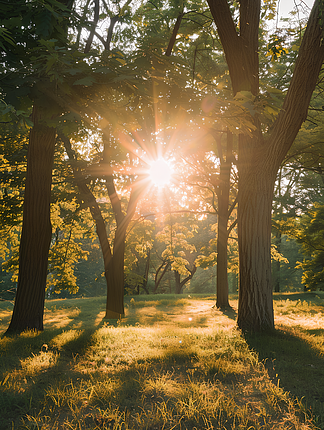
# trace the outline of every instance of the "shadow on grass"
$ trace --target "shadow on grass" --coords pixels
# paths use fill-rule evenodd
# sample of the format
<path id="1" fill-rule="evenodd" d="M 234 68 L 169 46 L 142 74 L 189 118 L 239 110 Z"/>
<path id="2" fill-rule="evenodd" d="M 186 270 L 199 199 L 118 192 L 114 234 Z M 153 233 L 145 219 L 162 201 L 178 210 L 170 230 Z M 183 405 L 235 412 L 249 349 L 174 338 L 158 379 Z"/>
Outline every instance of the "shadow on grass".
<path id="1" fill-rule="evenodd" d="M 237 317 L 237 311 L 231 306 L 224 309 L 219 309 L 219 311 L 223 313 L 223 315 L 235 321 L 236 321 Z"/>
<path id="2" fill-rule="evenodd" d="M 245 338 L 251 349 L 255 350 L 259 355 L 260 360 L 263 360 L 269 375 L 275 384 L 288 391 L 295 397 L 302 399 L 306 407 L 310 408 L 315 418 L 324 412 L 324 357 L 320 355 L 318 351 L 307 342 L 302 332 L 296 329 L 282 328 L 270 334 L 246 334 Z M 324 330 L 320 329 L 317 334 L 315 330 L 311 330 L 312 335 L 321 334 Z M 324 426 L 324 421 L 316 425 Z"/>
<path id="3" fill-rule="evenodd" d="M 62 327 L 50 328 L 50 322 L 45 326 L 45 330 L 41 332 L 33 331 L 28 331 L 18 334 L 7 336 L 3 333 L 0 340 L 0 409 L 1 413 L 0 424 L 0 430 L 11 428 L 11 423 L 16 421 L 16 417 L 29 413 L 41 401 L 48 386 L 54 383 L 58 379 L 65 379 L 69 382 L 71 365 L 77 356 L 82 356 L 91 346 L 93 342 L 93 335 L 102 325 L 102 320 L 92 311 L 86 301 L 78 300 L 78 303 L 67 301 L 51 302 L 47 303 L 47 310 L 59 313 L 64 316 L 64 311 L 69 316 Z M 14 385 L 15 373 L 22 371 L 23 381 L 20 389 Z M 37 364 L 33 367 L 33 361 L 46 362 L 47 358 L 52 361 L 48 367 Z M 70 312 L 73 307 L 78 312 Z M 24 370 L 25 366 L 29 366 L 30 370 Z"/>
<path id="4" fill-rule="evenodd" d="M 323 292 L 317 292 L 319 291 L 314 292 L 310 291 L 311 292 L 306 292 L 284 293 L 274 293 L 273 296 L 273 300 L 276 301 L 283 300 L 298 301 L 298 300 L 302 301 L 311 302 L 318 305 L 323 305 L 324 307 L 324 296 Z"/>
<path id="5" fill-rule="evenodd" d="M 76 336 L 58 347 L 52 342 L 63 333 L 61 329 L 35 333 L 27 332 L 22 335 L 3 339 L 8 341 L 1 350 L 0 385 L 0 409 L 1 413 L 0 430 L 4 430 L 12 427 L 13 423 L 19 424 L 19 418 L 37 409 L 44 399 L 44 394 L 48 388 L 59 380 L 67 385 L 74 377 L 71 368 L 77 356 L 82 356 L 93 344 L 93 335 L 99 327 L 93 327 L 78 331 Z M 50 362 L 48 367 L 42 367 L 42 364 L 37 364 L 32 368 L 33 358 L 40 363 L 46 360 L 48 355 Z M 20 388 L 15 385 L 15 373 L 22 371 L 22 380 L 19 384 Z M 27 369 L 30 360 L 31 371 Z"/>

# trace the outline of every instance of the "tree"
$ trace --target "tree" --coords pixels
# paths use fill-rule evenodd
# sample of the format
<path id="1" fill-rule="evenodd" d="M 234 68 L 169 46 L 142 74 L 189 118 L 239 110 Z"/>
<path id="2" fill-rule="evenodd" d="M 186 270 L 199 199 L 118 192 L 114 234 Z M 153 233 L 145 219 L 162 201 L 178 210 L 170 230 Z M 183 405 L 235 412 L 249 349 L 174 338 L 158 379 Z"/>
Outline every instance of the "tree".
<path id="1" fill-rule="evenodd" d="M 323 132 L 323 115 L 322 80 L 319 80 L 310 103 L 307 120 L 303 125 L 291 148 L 287 154 L 279 170 L 275 186 L 275 191 L 273 205 L 273 220 L 272 218 L 274 240 L 277 250 L 289 260 L 289 264 L 282 265 L 279 259 L 273 262 L 274 291 L 279 291 L 281 287 L 301 287 L 301 273 L 304 266 L 306 271 L 302 280 L 311 279 L 311 255 L 316 248 L 311 252 L 312 232 L 307 228 L 306 219 L 313 224 L 314 215 L 318 219 L 315 207 L 323 203 L 323 154 L 322 140 Z M 301 258 L 297 251 L 301 249 L 307 256 L 303 263 L 295 264 Z M 316 263 L 313 267 L 317 272 Z"/>
<path id="2" fill-rule="evenodd" d="M 147 295 L 150 293 L 149 288 L 149 274 L 151 266 L 151 251 L 153 244 L 155 233 L 155 227 L 154 218 L 152 215 L 147 218 L 145 216 L 138 219 L 134 219 L 128 231 L 127 236 L 125 260 L 125 285 L 128 289 L 127 292 L 133 292 L 137 291 L 139 295 L 141 287 Z"/>
<path id="3" fill-rule="evenodd" d="M 229 307 L 228 294 L 228 240 L 230 234 L 236 226 L 236 219 L 232 219 L 234 209 L 236 205 L 236 186 L 232 168 L 235 160 L 233 144 L 234 136 L 228 129 L 223 131 L 212 127 L 206 130 L 207 135 L 203 137 L 204 143 L 195 154 L 191 155 L 190 163 L 192 172 L 188 181 L 189 185 L 194 185 L 201 198 L 207 206 L 207 210 L 216 215 L 217 223 L 217 234 L 216 245 L 217 257 L 216 306 L 223 309 Z M 210 137 L 212 138 L 211 142 L 207 143 Z"/>
<path id="4" fill-rule="evenodd" d="M 140 177 L 131 184 L 130 196 L 125 213 L 123 212 L 122 203 L 117 193 L 113 175 L 109 163 L 90 167 L 87 172 L 91 172 L 94 177 L 103 177 L 112 209 L 114 214 L 116 225 L 113 242 L 113 246 L 111 247 L 105 223 L 98 203 L 94 195 L 88 185 L 84 173 L 80 168 L 75 152 L 72 148 L 70 140 L 64 136 L 61 136 L 65 146 L 73 171 L 76 184 L 79 190 L 81 199 L 89 208 L 96 226 L 96 231 L 101 247 L 104 263 L 104 270 L 107 286 L 106 314 L 104 318 L 120 318 L 124 313 L 124 263 L 127 229 L 135 213 L 137 204 L 142 194 L 145 190 L 147 186 L 147 182 Z"/>
<path id="5" fill-rule="evenodd" d="M 28 163 L 24 200 L 23 222 L 19 254 L 19 277 L 14 309 L 8 331 L 20 331 L 27 328 L 43 330 L 43 316 L 47 270 L 48 253 L 52 236 L 52 229 L 50 219 L 50 205 L 53 161 L 54 161 L 55 129 L 40 124 L 41 116 L 40 111 L 41 107 L 34 105 L 32 120 L 34 124 L 30 134 L 27 163 Z"/>
<path id="6" fill-rule="evenodd" d="M 220 165 L 219 184 L 217 188 L 218 206 L 218 223 L 217 246 L 217 296 L 216 305 L 218 308 L 225 309 L 229 307 L 228 294 L 228 275 L 227 271 L 228 263 L 227 252 L 229 235 L 235 226 L 236 224 L 236 220 L 228 226 L 229 220 L 236 203 L 236 199 L 232 202 L 230 202 L 230 191 L 231 183 L 230 179 L 232 166 L 234 160 L 233 151 L 233 134 L 228 130 L 226 134 L 226 152 L 224 157 L 222 153 L 221 148 L 219 148 Z"/>
<path id="7" fill-rule="evenodd" d="M 194 237 L 197 233 L 197 225 L 196 221 L 185 215 L 175 217 L 170 214 L 169 219 L 163 229 L 156 234 L 157 240 L 165 244 L 165 248 L 161 255 L 162 259 L 165 264 L 163 272 L 164 274 L 169 267 L 174 272 L 175 286 L 175 293 L 180 294 L 185 284 L 192 279 L 197 269 L 197 259 L 198 255 L 197 250 L 194 244 Z"/>
<path id="8" fill-rule="evenodd" d="M 322 22 L 320 17 L 322 12 L 322 3 L 316 0 L 309 18 L 299 51 L 290 85 L 279 113 L 271 127 L 262 127 L 262 116 L 255 111 L 251 113 L 252 126 L 249 133 L 239 135 L 238 171 L 239 177 L 238 218 L 238 230 L 240 269 L 238 325 L 242 330 L 255 331 L 271 330 L 274 326 L 271 275 L 271 214 L 273 190 L 276 176 L 279 167 L 307 116 L 307 109 L 320 72 L 324 57 L 324 47 L 322 43 Z M 259 92 L 259 65 L 258 42 L 261 1 L 241 0 L 239 9 L 240 21 L 238 30 L 234 22 L 229 2 L 225 0 L 207 0 L 219 34 L 229 69 L 233 94 L 237 99 L 249 97 L 253 107 L 262 97 Z"/>
<path id="9" fill-rule="evenodd" d="M 33 101 L 32 116 L 32 126 L 29 136 L 27 163 L 27 172 L 24 197 L 23 222 L 19 254 L 19 271 L 17 292 L 11 321 L 7 331 L 20 331 L 28 328 L 42 330 L 48 255 L 52 234 L 50 218 L 50 209 L 52 170 L 54 158 L 55 139 L 56 129 L 46 123 L 50 118 L 59 114 L 60 110 L 58 105 L 54 101 L 50 102 L 42 90 L 42 84 L 39 78 L 37 85 L 28 83 L 29 89 L 27 93 Z M 62 47 L 65 41 L 62 37 L 62 28 L 66 30 L 66 19 L 69 13 L 70 0 L 55 4 L 33 8 L 33 5 L 21 1 L 17 4 L 6 5 L 6 12 L 12 18 L 10 30 L 15 38 L 16 46 L 3 46 L 5 54 L 4 60 L 8 69 L 17 71 L 17 67 L 23 69 L 23 73 L 28 76 L 28 67 L 35 69 L 30 63 L 30 56 L 32 52 L 38 56 L 42 66 L 34 71 L 35 75 L 42 75 L 39 69 L 43 67 L 44 59 L 40 60 L 43 54 L 41 44 L 52 38 L 57 38 Z M 15 107 L 24 100 L 24 92 L 16 88 L 11 95 L 11 88 L 17 78 L 17 73 L 7 74 L 2 86 L 3 90 L 9 100 L 16 97 Z M 53 84 L 49 84 L 49 88 L 53 88 Z"/>

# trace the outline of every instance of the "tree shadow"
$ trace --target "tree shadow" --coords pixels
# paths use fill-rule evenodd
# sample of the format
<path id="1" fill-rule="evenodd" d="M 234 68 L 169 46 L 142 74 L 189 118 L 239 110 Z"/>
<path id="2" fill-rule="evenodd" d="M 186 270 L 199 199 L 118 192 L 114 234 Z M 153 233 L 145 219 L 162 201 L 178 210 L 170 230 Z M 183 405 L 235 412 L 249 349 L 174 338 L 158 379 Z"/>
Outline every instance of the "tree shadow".
<path id="1" fill-rule="evenodd" d="M 286 391 L 290 392 L 292 396 L 301 399 L 307 408 L 310 408 L 315 418 L 324 411 L 324 358 L 319 351 L 307 341 L 301 330 L 285 327 L 283 327 L 270 333 L 264 334 L 245 334 L 246 340 L 251 349 L 255 350 L 264 364 L 272 381 L 277 384 Z M 313 335 L 323 334 L 324 329 L 320 329 L 317 334 L 315 330 L 311 330 Z"/>
<path id="2" fill-rule="evenodd" d="M 229 307 L 222 309 L 216 309 L 218 310 L 225 316 L 235 321 L 236 321 L 237 317 L 237 312 L 233 307 L 229 306 Z"/>
<path id="3" fill-rule="evenodd" d="M 77 357 L 85 354 L 95 341 L 93 336 L 102 324 L 94 324 L 96 318 L 88 319 L 86 328 L 74 328 L 75 325 L 79 326 L 79 320 L 82 316 L 82 310 L 78 315 L 62 328 L 49 329 L 41 332 L 29 331 L 9 336 L 2 336 L 1 350 L 0 355 L 1 360 L 0 373 L 0 408 L 1 412 L 0 429 L 6 429 L 23 416 L 32 412 L 36 406 L 43 401 L 45 391 L 58 380 L 63 380 L 66 384 L 70 383 L 71 375 L 75 375 L 72 379 L 76 380 L 80 375 L 76 370 L 72 370 Z M 20 387 L 14 388 L 12 380 L 14 381 L 16 372 L 22 372 L 22 379 L 19 383 Z M 33 369 L 33 361 L 35 361 L 35 366 Z M 48 361 L 48 366 L 44 365 Z"/>
<path id="4" fill-rule="evenodd" d="M 316 292 L 310 291 L 306 292 L 282 293 L 274 293 L 273 296 L 273 300 L 275 301 L 284 300 L 299 301 L 297 300 L 316 303 L 318 305 L 323 305 L 324 307 L 324 296 L 322 292 L 314 291 Z"/>
<path id="5" fill-rule="evenodd" d="M 104 320 L 89 310 L 87 306 L 82 307 L 82 301 L 78 301 L 79 307 L 79 311 L 69 315 L 67 323 L 60 327 L 51 327 L 50 323 L 46 322 L 44 331 L 27 330 L 21 333 L 9 333 L 3 332 L 0 337 L 0 356 L 1 360 L 0 371 L 0 386 L 2 381 L 9 369 L 20 369 L 22 362 L 32 356 L 37 356 L 40 352 L 45 351 L 49 348 L 53 351 L 59 352 L 65 360 L 70 358 L 77 354 L 82 354 L 89 346 L 92 341 L 92 336 L 94 332 L 104 324 Z M 61 301 L 59 309 L 54 308 L 62 315 L 67 314 L 71 311 L 71 306 L 69 301 Z M 68 336 L 61 346 L 54 341 L 63 334 L 65 335 L 70 331 L 70 337 Z M 50 304 L 49 309 L 53 307 L 55 302 Z"/>

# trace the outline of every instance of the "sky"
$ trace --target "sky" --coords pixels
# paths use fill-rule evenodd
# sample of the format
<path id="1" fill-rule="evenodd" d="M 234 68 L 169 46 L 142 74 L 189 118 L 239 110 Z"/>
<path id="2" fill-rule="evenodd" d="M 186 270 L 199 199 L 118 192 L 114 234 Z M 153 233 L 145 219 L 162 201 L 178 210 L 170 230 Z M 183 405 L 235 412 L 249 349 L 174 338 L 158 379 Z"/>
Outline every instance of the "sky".
<path id="1" fill-rule="evenodd" d="M 297 4 L 300 8 L 300 12 L 301 14 L 304 10 L 304 14 L 306 12 L 307 15 L 309 15 L 310 10 L 314 3 L 314 0 L 280 0 L 279 5 L 279 15 L 283 17 L 289 17 L 289 12 L 293 10 L 296 6 Z"/>

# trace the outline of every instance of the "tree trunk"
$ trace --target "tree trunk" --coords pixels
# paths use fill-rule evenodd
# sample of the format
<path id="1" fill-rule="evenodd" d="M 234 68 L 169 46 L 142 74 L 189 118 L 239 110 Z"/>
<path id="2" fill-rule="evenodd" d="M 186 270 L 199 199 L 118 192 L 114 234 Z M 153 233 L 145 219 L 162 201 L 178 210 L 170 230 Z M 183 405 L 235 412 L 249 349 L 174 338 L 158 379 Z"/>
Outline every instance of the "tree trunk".
<path id="1" fill-rule="evenodd" d="M 131 214 L 130 216 L 124 216 L 121 211 L 120 202 L 115 189 L 112 179 L 107 180 L 107 190 L 112 203 L 117 223 L 113 248 L 113 253 L 111 249 L 107 234 L 106 227 L 100 208 L 93 194 L 86 183 L 81 170 L 79 169 L 77 160 L 71 146 L 70 140 L 65 136 L 61 135 L 61 139 L 63 140 L 70 162 L 78 189 L 83 200 L 88 206 L 93 219 L 95 221 L 96 229 L 102 252 L 104 263 L 104 270 L 107 287 L 106 314 L 105 319 L 119 319 L 124 313 L 124 260 L 126 231 L 136 206 L 136 200 L 134 203 L 134 193 L 131 193 L 131 198 L 129 203 L 129 207 Z"/>
<path id="2" fill-rule="evenodd" d="M 274 325 L 272 302 L 271 267 L 271 222 L 272 200 L 275 177 L 279 167 L 307 116 L 308 107 L 324 60 L 324 46 L 322 42 L 323 29 L 319 15 L 320 0 L 315 0 L 302 41 L 291 82 L 281 110 L 269 133 L 263 139 L 261 125 L 256 117 L 250 117 L 254 121 L 255 129 L 251 138 L 240 134 L 238 163 L 239 183 L 238 231 L 240 270 L 238 325 L 241 329 L 256 331 L 273 329 Z M 260 0 L 240 0 L 240 30 L 238 34 L 227 0 L 207 0 L 219 34 L 229 69 L 234 96 L 238 91 L 249 91 L 256 97 L 259 91 L 258 38 L 259 30 Z"/>
<path id="3" fill-rule="evenodd" d="M 241 156 L 241 163 L 239 173 L 238 223 L 239 251 L 239 293 L 238 326 L 245 331 L 266 331 L 274 328 L 271 275 L 271 217 L 273 190 L 277 169 L 268 169 L 262 152 L 256 150 L 257 144 L 250 139 L 240 136 L 239 148 Z M 247 159 L 251 161 L 249 165 L 243 161 Z"/>
<path id="4" fill-rule="evenodd" d="M 218 198 L 218 223 L 217 246 L 217 294 L 216 307 L 223 309 L 230 307 L 228 299 L 228 284 L 227 261 L 228 230 L 229 210 L 230 177 L 231 169 L 231 164 L 233 141 L 233 134 L 227 131 L 227 139 L 226 158 L 225 160 L 220 157 L 221 161 L 220 169 L 219 186 L 217 194 Z"/>
<path id="5" fill-rule="evenodd" d="M 175 283 L 175 292 L 176 294 L 180 294 L 181 292 L 182 287 L 181 286 L 180 277 L 180 273 L 176 271 L 174 271 Z"/>
<path id="6" fill-rule="evenodd" d="M 126 235 L 126 228 L 122 227 L 117 227 L 115 235 L 112 258 L 108 261 L 107 269 L 105 264 L 105 275 L 107 283 L 107 291 L 106 312 L 105 319 L 117 319 L 124 315 L 124 259 Z"/>
<path id="7" fill-rule="evenodd" d="M 108 268 L 105 272 L 107 283 L 106 319 L 119 318 L 124 314 L 124 260 L 126 236 L 127 229 L 135 213 L 137 204 L 141 195 L 146 190 L 146 183 L 134 182 L 132 186 L 126 214 L 122 211 L 121 201 L 118 197 L 114 183 L 113 177 L 106 178 L 106 186 L 109 197 L 114 213 L 116 221 L 116 227 L 112 257 L 109 263 Z"/>
<path id="8" fill-rule="evenodd" d="M 166 273 L 170 266 L 170 262 L 168 262 L 165 260 L 163 260 L 163 261 L 156 271 L 154 281 L 154 285 L 153 294 L 155 294 L 159 286 L 162 279 Z M 162 270 L 161 274 L 160 272 Z M 159 274 L 159 272 L 160 273 L 160 277 Z M 162 269 L 163 267 L 163 270 Z"/>
<path id="9" fill-rule="evenodd" d="M 27 171 L 24 200 L 23 217 L 23 222 L 19 253 L 19 272 L 17 292 L 12 318 L 7 332 L 20 332 L 27 329 L 43 330 L 43 318 L 49 247 L 51 242 L 52 230 L 50 219 L 50 210 L 52 175 L 55 145 L 55 138 L 56 132 L 54 128 L 48 127 L 39 123 L 41 116 L 40 109 L 34 104 L 32 118 L 34 125 L 30 132 L 27 162 Z"/>
<path id="10" fill-rule="evenodd" d="M 150 249 L 148 249 L 145 265 L 145 272 L 144 277 L 143 284 L 141 285 L 144 290 L 146 294 L 149 294 L 149 290 L 147 287 L 149 275 L 150 263 Z"/>
<path id="11" fill-rule="evenodd" d="M 170 56 L 174 45 L 176 40 L 176 37 L 178 33 L 184 13 L 182 12 L 180 12 L 178 16 L 174 27 L 173 32 L 171 37 L 165 54 L 166 56 Z"/>
<path id="12" fill-rule="evenodd" d="M 193 278 L 194 274 L 196 273 L 197 267 L 194 265 L 192 270 L 189 270 L 189 275 L 181 281 L 181 275 L 178 271 L 174 271 L 175 277 L 175 293 L 177 294 L 181 294 L 183 288 L 186 283 Z"/>

